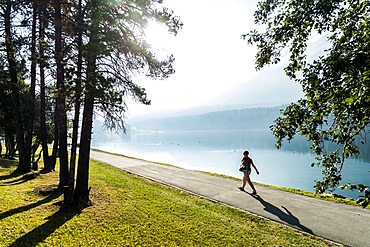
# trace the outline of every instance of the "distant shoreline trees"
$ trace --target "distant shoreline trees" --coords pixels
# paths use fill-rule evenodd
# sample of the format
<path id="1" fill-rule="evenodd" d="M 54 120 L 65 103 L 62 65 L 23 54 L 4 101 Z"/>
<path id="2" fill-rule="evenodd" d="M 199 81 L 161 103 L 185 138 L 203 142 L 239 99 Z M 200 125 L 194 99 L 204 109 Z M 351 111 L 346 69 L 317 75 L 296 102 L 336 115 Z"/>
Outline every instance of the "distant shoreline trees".
<path id="1" fill-rule="evenodd" d="M 125 98 L 130 97 L 144 104 L 149 104 L 145 90 L 134 82 L 132 78 L 133 73 L 143 73 L 153 78 L 166 78 L 175 72 L 172 66 L 174 59 L 172 55 L 158 61 L 145 39 L 145 29 L 150 21 L 158 21 L 167 26 L 169 32 L 176 35 L 182 24 L 174 14 L 166 8 L 162 8 L 160 0 L 141 1 L 125 0 L 107 1 L 103 0 L 53 1 L 46 0 L 38 1 L 17 1 L 7 0 L 0 4 L 1 15 L 0 62 L 0 134 L 5 137 L 6 157 L 13 158 L 17 149 L 20 163 L 14 173 L 24 174 L 30 171 L 37 147 L 42 146 L 44 165 L 42 172 L 53 172 L 59 157 L 60 176 L 59 187 L 64 189 L 64 208 L 80 211 L 90 204 L 88 186 L 90 147 L 94 114 L 98 111 L 104 116 L 106 127 L 110 129 L 124 129 L 123 121 L 126 111 Z M 71 144 L 71 156 L 69 157 L 67 149 L 69 137 Z M 78 142 L 80 144 L 78 164 L 76 158 Z M 48 146 L 53 143 L 52 152 L 49 156 Z"/>
<path id="2" fill-rule="evenodd" d="M 134 122 L 131 123 L 131 127 L 141 130 L 166 131 L 176 131 L 199 130 L 221 130 L 244 129 L 268 129 L 273 123 L 273 122 L 279 115 L 280 110 L 284 106 L 280 106 L 276 107 L 262 107 L 220 111 L 188 116 L 157 118 L 153 118 L 146 120 Z"/>

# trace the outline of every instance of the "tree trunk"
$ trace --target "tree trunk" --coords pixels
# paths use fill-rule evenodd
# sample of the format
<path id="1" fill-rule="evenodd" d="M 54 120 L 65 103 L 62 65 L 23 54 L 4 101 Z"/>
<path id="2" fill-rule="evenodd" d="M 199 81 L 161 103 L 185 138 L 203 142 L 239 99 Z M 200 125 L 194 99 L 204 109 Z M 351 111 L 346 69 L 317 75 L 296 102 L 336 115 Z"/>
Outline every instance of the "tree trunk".
<path id="1" fill-rule="evenodd" d="M 94 105 L 95 87 L 97 78 L 96 77 L 97 46 L 98 44 L 96 23 L 93 22 L 92 24 L 87 51 L 87 76 L 86 81 L 84 106 L 79 153 L 79 159 L 77 172 L 76 185 L 74 196 L 74 205 L 79 211 L 88 206 L 90 202 L 89 197 L 89 188 L 88 184 L 89 176 L 89 166 L 91 142 Z M 94 18 L 97 9 L 93 2 L 92 7 L 93 11 L 92 15 L 92 19 L 95 20 L 98 18 Z"/>
<path id="2" fill-rule="evenodd" d="M 4 17 L 5 35 L 5 41 L 7 57 L 9 67 L 9 71 L 11 83 L 11 91 L 14 110 L 15 119 L 16 123 L 17 141 L 18 150 L 19 154 L 19 164 L 17 168 L 14 172 L 15 173 L 23 174 L 31 171 L 31 166 L 30 161 L 26 159 L 26 152 L 24 132 L 24 128 L 22 120 L 21 105 L 19 87 L 19 82 L 17 76 L 17 67 L 15 57 L 15 48 L 12 42 L 11 23 L 11 12 L 12 2 L 9 0 L 7 0 L 7 3 Z"/>
<path id="3" fill-rule="evenodd" d="M 62 25 L 61 4 L 60 0 L 54 1 L 55 17 L 55 54 L 57 70 L 56 72 L 57 80 L 57 88 L 56 111 L 56 117 L 57 123 L 54 123 L 58 126 L 57 128 L 59 140 L 59 147 L 58 151 L 59 155 L 60 171 L 60 175 L 59 188 L 64 187 L 68 185 L 68 162 L 67 139 L 67 120 L 65 102 L 65 96 L 64 73 L 63 57 L 62 48 Z"/>
<path id="4" fill-rule="evenodd" d="M 28 120 L 26 142 L 26 159 L 32 162 L 34 161 L 32 157 L 33 157 L 33 150 L 32 146 L 33 134 L 34 125 L 35 105 L 35 98 L 36 76 L 36 41 L 37 37 L 36 36 L 37 14 L 38 10 L 35 2 L 33 2 L 33 17 L 32 21 L 31 50 L 31 66 L 30 73 L 31 75 L 30 92 L 28 96 Z"/>
<path id="5" fill-rule="evenodd" d="M 82 83 L 82 61 L 83 63 L 82 56 L 83 53 L 82 48 L 82 27 L 83 23 L 82 18 L 82 2 L 83 1 L 79 0 L 78 6 L 78 10 L 77 25 L 79 29 L 78 34 L 77 48 L 78 50 L 77 73 L 77 78 L 75 88 L 76 97 L 75 98 L 75 113 L 73 122 L 72 143 L 71 147 L 70 168 L 69 173 L 68 188 L 64 194 L 64 203 L 66 208 L 72 207 L 73 202 L 73 198 L 75 186 L 75 175 L 76 163 L 78 139 L 79 120 L 80 114 L 81 103 Z"/>
<path id="6" fill-rule="evenodd" d="M 5 152 L 5 158 L 10 159 L 14 159 L 14 151 L 15 145 L 14 134 L 12 130 L 10 130 L 10 128 L 8 124 L 5 124 L 5 145 L 6 149 Z"/>
<path id="7" fill-rule="evenodd" d="M 49 156 L 48 143 L 47 139 L 48 133 L 46 122 L 46 99 L 45 86 L 46 88 L 45 81 L 45 71 L 44 50 L 43 43 L 45 31 L 45 22 L 46 22 L 44 14 L 45 12 L 45 8 L 43 5 L 40 9 L 39 23 L 40 29 L 39 34 L 40 32 L 40 39 L 41 41 L 39 47 L 39 51 L 41 59 L 40 62 L 40 119 L 40 136 L 43 153 L 44 168 L 41 171 L 45 173 L 53 171 L 53 168 L 51 164 Z"/>
<path id="8" fill-rule="evenodd" d="M 83 118 L 82 125 L 80 143 L 79 156 L 77 174 L 76 182 L 76 186 L 74 194 L 74 207 L 80 211 L 84 208 L 90 204 L 88 183 L 89 177 L 89 168 L 90 152 L 93 116 L 93 109 L 94 99 L 91 94 L 88 96 L 86 95 L 84 106 Z"/>
<path id="9" fill-rule="evenodd" d="M 7 132 L 7 130 L 5 130 L 5 153 L 4 158 L 13 160 L 15 159 L 14 157 L 15 153 L 14 149 L 16 145 L 13 133 Z"/>
<path id="10" fill-rule="evenodd" d="M 51 167 L 52 170 L 55 170 L 56 162 L 57 157 L 59 157 L 59 130 L 58 132 L 59 127 L 59 123 L 57 111 L 57 106 L 55 106 L 54 115 L 54 130 L 53 141 L 52 154 L 49 160 Z"/>

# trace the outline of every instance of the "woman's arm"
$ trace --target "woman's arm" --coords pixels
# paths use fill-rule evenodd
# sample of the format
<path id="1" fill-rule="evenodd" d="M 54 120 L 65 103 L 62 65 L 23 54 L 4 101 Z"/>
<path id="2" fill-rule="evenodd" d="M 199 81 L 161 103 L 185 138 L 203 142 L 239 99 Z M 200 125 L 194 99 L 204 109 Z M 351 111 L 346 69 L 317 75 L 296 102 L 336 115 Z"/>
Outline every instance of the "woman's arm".
<path id="1" fill-rule="evenodd" d="M 251 163 L 254 168 L 255 169 L 257 174 L 259 175 L 259 172 L 253 162 L 252 160 L 252 163 Z"/>

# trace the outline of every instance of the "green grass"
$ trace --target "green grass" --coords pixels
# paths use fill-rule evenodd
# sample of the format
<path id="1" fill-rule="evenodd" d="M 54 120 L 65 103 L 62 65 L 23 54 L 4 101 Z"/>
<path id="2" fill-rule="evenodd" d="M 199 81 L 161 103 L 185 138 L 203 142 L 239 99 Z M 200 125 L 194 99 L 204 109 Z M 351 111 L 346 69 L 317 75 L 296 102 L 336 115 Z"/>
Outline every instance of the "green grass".
<path id="1" fill-rule="evenodd" d="M 21 177 L 9 176 L 15 168 L 16 163 L 0 159 L 0 246 L 156 246 L 332 246 L 331 244 L 313 236 L 257 217 L 236 209 L 214 203 L 183 192 L 124 172 L 120 170 L 92 160 L 90 174 L 91 198 L 94 205 L 85 209 L 81 214 L 72 214 L 60 212 L 58 204 L 63 198 L 60 192 L 56 191 L 47 196 L 42 196 L 33 189 L 51 185 L 55 187 L 58 183 L 58 173 L 54 172 L 40 176 L 32 180 L 26 181 Z"/>

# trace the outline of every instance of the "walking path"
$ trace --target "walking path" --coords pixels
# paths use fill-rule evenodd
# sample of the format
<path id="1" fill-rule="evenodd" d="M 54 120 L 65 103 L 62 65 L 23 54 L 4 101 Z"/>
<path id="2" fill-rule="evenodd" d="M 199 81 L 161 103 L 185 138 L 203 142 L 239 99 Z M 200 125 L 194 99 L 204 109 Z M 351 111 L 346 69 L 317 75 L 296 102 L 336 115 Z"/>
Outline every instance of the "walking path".
<path id="1" fill-rule="evenodd" d="M 170 166 L 163 165 L 147 161 L 138 160 L 91 150 L 91 158 L 106 164 L 117 167 L 125 171 L 189 192 L 216 202 L 237 208 L 248 212 L 295 228 L 303 231 L 347 246 L 370 247 L 370 210 L 359 207 L 313 198 L 279 190 L 256 185 L 258 196 L 251 195 L 250 187 L 246 186 L 247 192 L 240 191 L 237 187 L 241 185 L 241 182 L 231 179 Z"/>

